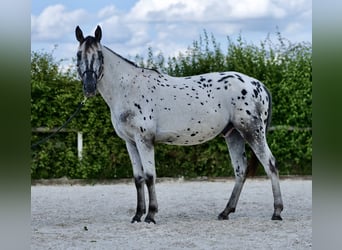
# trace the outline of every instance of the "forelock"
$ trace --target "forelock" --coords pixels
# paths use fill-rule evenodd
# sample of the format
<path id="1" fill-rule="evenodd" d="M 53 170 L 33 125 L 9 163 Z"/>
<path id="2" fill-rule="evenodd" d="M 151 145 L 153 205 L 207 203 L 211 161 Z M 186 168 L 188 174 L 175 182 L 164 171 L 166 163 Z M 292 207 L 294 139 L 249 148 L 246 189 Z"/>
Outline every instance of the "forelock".
<path id="1" fill-rule="evenodd" d="M 94 46 L 97 47 L 97 43 L 98 43 L 96 39 L 94 37 L 90 36 L 89 36 L 85 38 L 84 43 L 84 47 L 85 45 L 84 49 L 87 51 L 90 48 Z"/>

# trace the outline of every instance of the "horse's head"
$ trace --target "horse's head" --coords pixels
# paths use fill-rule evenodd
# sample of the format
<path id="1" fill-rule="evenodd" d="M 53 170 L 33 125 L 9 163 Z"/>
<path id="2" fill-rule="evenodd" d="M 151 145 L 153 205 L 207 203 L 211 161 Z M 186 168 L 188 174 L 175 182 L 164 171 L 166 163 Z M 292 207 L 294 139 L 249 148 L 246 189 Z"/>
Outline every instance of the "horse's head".
<path id="1" fill-rule="evenodd" d="M 75 32 L 77 41 L 79 41 L 79 45 L 77 55 L 77 70 L 83 84 L 83 89 L 85 97 L 90 97 L 95 95 L 97 88 L 96 86 L 98 81 L 100 81 L 103 75 L 103 65 L 104 61 L 103 57 L 102 48 L 100 42 L 102 35 L 101 27 L 97 26 L 95 33 L 95 37 L 89 36 L 84 38 L 82 30 L 77 25 Z"/>

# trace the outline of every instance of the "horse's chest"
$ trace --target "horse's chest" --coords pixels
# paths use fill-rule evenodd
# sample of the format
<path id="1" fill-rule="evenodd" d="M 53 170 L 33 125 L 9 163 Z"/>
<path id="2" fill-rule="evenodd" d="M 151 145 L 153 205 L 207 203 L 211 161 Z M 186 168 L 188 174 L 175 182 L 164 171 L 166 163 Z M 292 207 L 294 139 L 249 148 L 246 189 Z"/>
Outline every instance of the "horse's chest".
<path id="1" fill-rule="evenodd" d="M 126 111 L 118 112 L 112 112 L 111 114 L 111 118 L 113 126 L 117 135 L 121 138 L 125 140 L 128 139 L 133 139 L 134 136 L 133 131 L 133 120 L 135 116 L 135 112 L 131 110 L 124 110 Z"/>
<path id="2" fill-rule="evenodd" d="M 133 105 L 126 107 L 116 111 L 112 112 L 111 119 L 112 117 L 112 123 L 116 132 L 118 136 L 125 140 L 129 139 L 130 140 L 134 140 L 136 134 L 146 134 L 150 133 L 153 129 L 153 123 L 151 114 L 144 114 L 141 107 L 137 104 L 133 104 Z"/>

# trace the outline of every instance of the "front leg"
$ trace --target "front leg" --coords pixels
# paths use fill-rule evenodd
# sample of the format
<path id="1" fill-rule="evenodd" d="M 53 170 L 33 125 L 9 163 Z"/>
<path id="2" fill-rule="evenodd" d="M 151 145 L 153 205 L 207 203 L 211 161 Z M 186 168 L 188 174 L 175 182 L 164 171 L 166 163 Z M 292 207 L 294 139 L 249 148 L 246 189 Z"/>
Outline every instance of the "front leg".
<path id="1" fill-rule="evenodd" d="M 126 141 L 126 146 L 132 163 L 134 179 L 137 193 L 137 204 L 136 213 L 134 217 L 132 219 L 132 223 L 137 222 L 141 222 L 141 219 L 142 215 L 146 213 L 145 197 L 144 190 L 144 185 L 145 181 L 143 169 L 138 151 L 136 146 L 134 142 L 128 141 Z"/>
<path id="2" fill-rule="evenodd" d="M 148 139 L 139 136 L 136 141 L 137 148 L 139 153 L 144 172 L 145 181 L 146 183 L 149 195 L 149 206 L 148 213 L 145 219 L 145 222 L 150 223 L 156 223 L 154 218 L 156 213 L 158 212 L 158 206 L 155 189 L 156 173 L 155 169 L 154 148 L 153 140 Z"/>
<path id="3" fill-rule="evenodd" d="M 135 184 L 137 192 L 137 204 L 136 213 L 131 222 L 133 223 L 136 222 L 141 222 L 141 219 L 142 215 L 146 213 L 145 197 L 144 188 L 144 184 L 145 182 L 143 178 L 139 176 L 140 177 L 135 178 Z"/>
<path id="4" fill-rule="evenodd" d="M 158 207 L 155 189 L 155 183 L 156 177 L 152 175 L 147 175 L 146 178 L 146 184 L 148 189 L 149 197 L 149 208 L 148 213 L 145 219 L 145 222 L 149 223 L 153 222 L 154 224 L 156 223 L 154 219 L 155 214 L 158 212 Z"/>

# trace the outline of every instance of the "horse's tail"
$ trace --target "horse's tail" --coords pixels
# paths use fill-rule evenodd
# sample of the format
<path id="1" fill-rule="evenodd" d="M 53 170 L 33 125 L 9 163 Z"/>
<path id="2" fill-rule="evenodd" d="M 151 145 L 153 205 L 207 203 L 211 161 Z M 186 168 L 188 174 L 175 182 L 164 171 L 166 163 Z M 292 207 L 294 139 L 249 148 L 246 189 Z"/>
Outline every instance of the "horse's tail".
<path id="1" fill-rule="evenodd" d="M 267 88 L 265 86 L 264 88 L 267 94 L 269 100 L 268 104 L 269 102 L 268 109 L 268 114 L 266 126 L 266 132 L 267 132 L 269 127 L 271 123 L 272 113 L 272 98 L 271 94 Z"/>
<path id="2" fill-rule="evenodd" d="M 257 168 L 259 164 L 259 161 L 255 153 L 251 149 L 251 156 L 247 164 L 247 177 L 254 177 L 256 173 Z M 266 124 L 266 132 L 267 132 L 270 126 L 272 115 L 272 97 L 268 89 L 266 87 L 264 88 L 267 94 L 269 100 L 267 121 Z"/>

